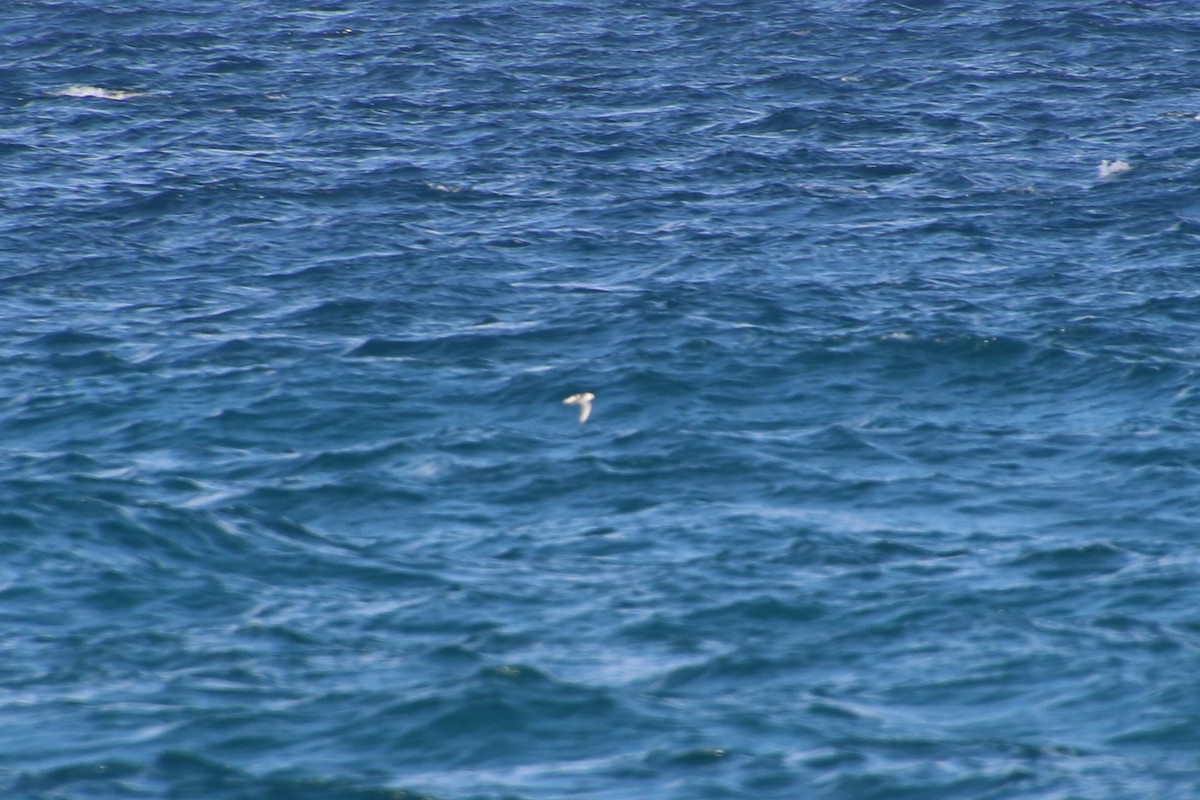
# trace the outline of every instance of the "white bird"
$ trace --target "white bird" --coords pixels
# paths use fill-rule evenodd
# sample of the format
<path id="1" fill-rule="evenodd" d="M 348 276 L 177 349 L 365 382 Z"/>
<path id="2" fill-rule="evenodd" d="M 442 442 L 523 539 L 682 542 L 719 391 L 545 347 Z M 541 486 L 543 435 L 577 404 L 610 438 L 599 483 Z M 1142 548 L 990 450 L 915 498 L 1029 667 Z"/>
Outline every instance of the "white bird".
<path id="1" fill-rule="evenodd" d="M 1098 170 L 1100 178 L 1106 178 L 1133 169 L 1128 162 L 1118 159 L 1111 162 L 1107 160 L 1102 160 L 1099 166 Z"/>
<path id="2" fill-rule="evenodd" d="M 592 405 L 595 395 L 589 392 L 584 392 L 571 395 L 563 400 L 563 404 L 580 406 L 580 410 L 579 423 L 585 423 L 591 414 Z"/>

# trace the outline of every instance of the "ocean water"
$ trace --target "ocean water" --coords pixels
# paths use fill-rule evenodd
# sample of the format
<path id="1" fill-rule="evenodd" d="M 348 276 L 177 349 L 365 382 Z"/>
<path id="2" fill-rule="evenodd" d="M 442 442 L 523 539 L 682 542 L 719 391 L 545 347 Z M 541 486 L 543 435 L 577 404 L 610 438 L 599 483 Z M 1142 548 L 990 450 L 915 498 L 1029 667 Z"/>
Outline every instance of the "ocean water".
<path id="1" fill-rule="evenodd" d="M 1135 800 L 1200 797 L 1200 11 L 1188 2 L 507 0 L 246 0 L 8 0 L 0 14 L 0 796 L 22 800 L 417 800 L 699 799 L 716 798 Z M 582 390 L 597 395 L 586 424 L 561 399 Z M 1101 161 L 1130 166 L 1102 178 Z"/>

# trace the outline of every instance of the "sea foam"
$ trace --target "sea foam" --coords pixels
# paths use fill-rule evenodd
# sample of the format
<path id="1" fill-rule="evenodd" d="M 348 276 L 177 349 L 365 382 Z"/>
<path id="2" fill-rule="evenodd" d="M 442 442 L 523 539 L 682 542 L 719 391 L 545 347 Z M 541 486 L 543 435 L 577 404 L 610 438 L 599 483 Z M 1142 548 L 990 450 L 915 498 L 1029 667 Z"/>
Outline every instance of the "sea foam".
<path id="1" fill-rule="evenodd" d="M 123 90 L 106 89 L 101 87 L 83 85 L 73 85 L 51 93 L 57 96 L 84 98 L 95 98 L 113 100 L 125 100 L 143 96 L 148 93 Z"/>

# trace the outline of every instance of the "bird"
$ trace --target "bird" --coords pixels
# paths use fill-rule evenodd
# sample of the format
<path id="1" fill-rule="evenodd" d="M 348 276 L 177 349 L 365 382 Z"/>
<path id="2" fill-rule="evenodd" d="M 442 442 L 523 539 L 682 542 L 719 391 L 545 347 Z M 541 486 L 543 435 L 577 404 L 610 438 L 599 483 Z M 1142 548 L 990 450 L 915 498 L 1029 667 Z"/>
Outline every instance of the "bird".
<path id="1" fill-rule="evenodd" d="M 562 402 L 567 405 L 576 405 L 580 406 L 580 410 L 579 423 L 585 423 L 591 414 L 592 405 L 595 395 L 590 392 L 583 392 L 568 396 Z"/>
<path id="2" fill-rule="evenodd" d="M 1098 171 L 1100 178 L 1106 178 L 1133 169 L 1128 162 L 1118 159 L 1111 162 L 1107 160 L 1102 160 L 1099 166 Z"/>

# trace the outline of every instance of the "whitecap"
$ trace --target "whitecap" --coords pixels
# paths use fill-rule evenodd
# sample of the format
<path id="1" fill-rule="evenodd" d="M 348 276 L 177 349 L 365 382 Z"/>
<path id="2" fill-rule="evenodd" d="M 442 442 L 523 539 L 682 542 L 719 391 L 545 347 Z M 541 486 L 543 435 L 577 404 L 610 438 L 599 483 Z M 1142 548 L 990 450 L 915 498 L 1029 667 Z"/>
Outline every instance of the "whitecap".
<path id="1" fill-rule="evenodd" d="M 146 95 L 146 92 L 136 92 L 132 91 L 107 89 L 100 87 L 84 85 L 73 85 L 52 93 L 59 96 L 82 98 L 94 98 L 114 100 L 125 100 Z"/>
<path id="2" fill-rule="evenodd" d="M 1127 162 L 1120 159 L 1112 161 L 1106 160 L 1102 160 L 1098 168 L 1098 173 L 1100 178 L 1105 178 L 1125 172 L 1132 169 L 1131 165 Z"/>

